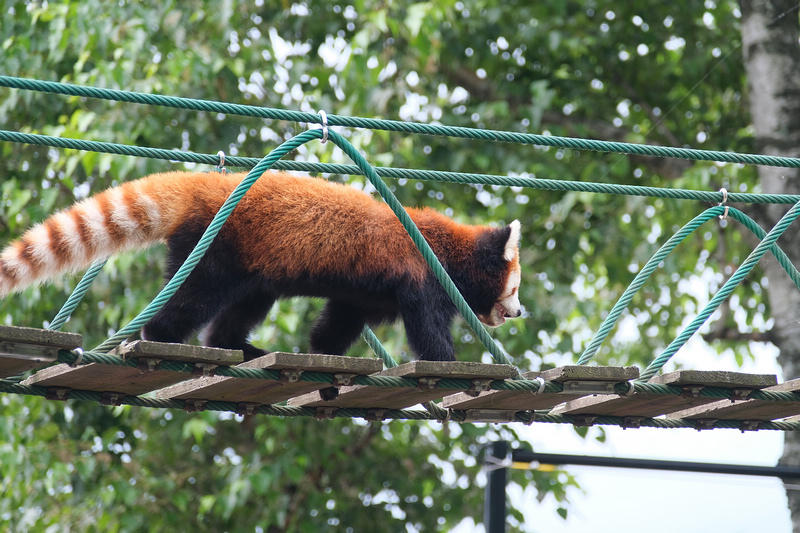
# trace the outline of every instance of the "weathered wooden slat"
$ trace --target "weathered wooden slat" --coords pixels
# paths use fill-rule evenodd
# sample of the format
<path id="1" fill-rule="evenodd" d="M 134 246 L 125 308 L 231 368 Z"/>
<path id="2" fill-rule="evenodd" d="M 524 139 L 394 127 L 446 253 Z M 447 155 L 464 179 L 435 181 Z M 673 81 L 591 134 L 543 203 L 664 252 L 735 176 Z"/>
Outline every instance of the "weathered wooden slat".
<path id="1" fill-rule="evenodd" d="M 16 375 L 26 371 L 48 365 L 57 360 L 58 349 L 72 350 L 81 346 L 82 342 L 82 336 L 78 334 L 32 328 L 0 325 L 0 377 L 6 377 Z"/>
<path id="2" fill-rule="evenodd" d="M 274 352 L 237 366 L 243 368 L 272 369 L 281 371 L 281 380 L 277 381 L 222 376 L 204 377 L 192 381 L 179 383 L 157 392 L 157 397 L 162 398 L 204 400 L 213 400 L 259 404 L 272 404 L 284 401 L 290 398 L 331 386 L 331 383 L 321 383 L 298 380 L 303 372 L 313 371 L 347 375 L 348 379 L 355 375 L 369 375 L 381 370 L 383 364 L 379 359 L 310 354 L 301 354 Z"/>
<path id="3" fill-rule="evenodd" d="M 445 362 L 415 361 L 379 372 L 378 376 L 409 377 L 420 378 L 420 387 L 387 387 L 356 385 L 341 387 L 339 395 L 334 401 L 323 401 L 318 392 L 313 392 L 290 400 L 288 405 L 295 406 L 318 407 L 346 407 L 392 409 L 401 409 L 420 403 L 440 398 L 470 389 L 442 389 L 435 387 L 439 378 L 458 378 L 471 380 L 473 384 L 472 389 L 480 390 L 493 380 L 506 379 L 514 376 L 516 371 L 511 365 L 473 363 L 469 362 Z"/>
<path id="4" fill-rule="evenodd" d="M 159 364 L 163 360 L 184 362 L 188 368 L 195 369 L 202 373 L 203 369 L 218 365 L 229 365 L 243 360 L 241 351 L 167 343 L 159 343 L 148 341 L 139 341 L 120 348 L 116 355 L 123 357 L 138 357 L 138 367 L 120 366 L 94 363 L 73 367 L 63 364 L 44 369 L 36 373 L 23 383 L 29 385 L 86 390 L 135 395 L 146 393 L 193 377 L 191 373 L 159 369 Z"/>
<path id="5" fill-rule="evenodd" d="M 712 419 L 723 420 L 727 419 L 746 420 L 759 420 L 764 421 L 780 419 L 800 414 L 800 401 L 771 401 L 756 399 L 748 399 L 743 401 L 720 400 L 709 404 L 667 414 L 667 418 L 706 419 Z M 797 394 L 800 400 L 800 378 L 762 389 L 766 391 L 777 392 L 789 392 Z"/>
<path id="6" fill-rule="evenodd" d="M 626 417 L 653 417 L 680 410 L 716 402 L 718 398 L 699 396 L 699 391 L 704 387 L 713 386 L 734 390 L 739 389 L 744 391 L 764 388 L 777 383 L 776 376 L 713 371 L 682 370 L 654 377 L 649 383 L 680 386 L 685 393 L 680 396 L 636 392 L 631 395 L 590 396 L 570 401 L 553 409 L 552 414 L 589 415 L 606 415 Z"/>
<path id="7" fill-rule="evenodd" d="M 637 367 L 603 367 L 574 365 L 537 372 L 529 372 L 522 375 L 527 379 L 533 379 L 540 377 L 546 381 L 553 381 L 565 383 L 565 391 L 560 393 L 548 393 L 538 394 L 534 391 L 504 391 L 494 390 L 481 392 L 477 397 L 462 393 L 446 397 L 443 401 L 443 407 L 455 409 L 492 409 L 525 410 L 547 409 L 569 400 L 585 396 L 585 392 L 568 392 L 572 384 L 595 383 L 602 386 L 609 385 L 611 392 L 616 383 L 625 382 L 638 377 L 639 373 Z"/>

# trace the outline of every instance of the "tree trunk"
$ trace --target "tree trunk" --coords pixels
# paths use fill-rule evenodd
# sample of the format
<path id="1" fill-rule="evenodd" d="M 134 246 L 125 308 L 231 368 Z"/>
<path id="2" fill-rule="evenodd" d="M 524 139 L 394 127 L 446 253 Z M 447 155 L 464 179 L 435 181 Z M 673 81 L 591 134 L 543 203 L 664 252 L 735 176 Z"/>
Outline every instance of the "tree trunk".
<path id="1" fill-rule="evenodd" d="M 742 16 L 742 43 L 744 62 L 748 80 L 750 109 L 759 153 L 795 157 L 800 157 L 800 59 L 798 3 L 788 0 L 741 0 Z M 800 293 L 775 260 L 761 262 L 768 281 L 768 293 L 774 325 L 771 337 L 780 351 L 779 360 L 785 379 L 800 378 Z M 760 167 L 758 171 L 763 193 L 800 194 L 800 174 L 799 170 L 770 167 Z M 800 434 L 786 431 L 784 451 L 780 464 L 800 467 Z M 782 236 L 778 243 L 795 265 L 800 264 L 800 230 L 794 226 Z M 787 206 L 770 205 L 756 212 L 756 220 L 768 231 L 787 210 Z M 794 532 L 800 533 L 800 492 L 787 490 Z"/>

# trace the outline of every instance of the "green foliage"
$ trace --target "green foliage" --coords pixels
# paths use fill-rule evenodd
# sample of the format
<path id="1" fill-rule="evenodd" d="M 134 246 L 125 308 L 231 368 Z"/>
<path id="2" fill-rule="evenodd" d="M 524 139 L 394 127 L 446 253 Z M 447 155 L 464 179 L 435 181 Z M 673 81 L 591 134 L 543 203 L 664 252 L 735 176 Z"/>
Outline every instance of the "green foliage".
<path id="1" fill-rule="evenodd" d="M 118 2 L 64 0 L 49 2 L 6 2 L 0 26 L 0 70 L 9 75 L 274 107 L 488 128 L 752 152 L 739 50 L 738 8 L 734 2 L 527 2 L 521 1 L 353 2 Z M 513 428 L 427 424 L 226 417 L 48 402 L 3 395 L 0 425 L 0 523 L 12 529 L 119 531 L 165 529 L 293 531 L 398 529 L 449 530 L 465 516 L 480 522 L 482 491 L 478 480 L 480 445 L 498 436 L 518 440 Z M 523 222 L 523 302 L 527 315 L 493 333 L 523 370 L 574 361 L 636 272 L 673 232 L 707 206 L 689 202 L 395 180 L 390 184 L 405 205 L 430 205 L 466 222 L 505 223 L 517 218 Z M 364 131 L 344 131 L 372 164 L 660 186 L 753 191 L 754 172 L 734 165 L 699 164 L 545 148 Z M 157 147 L 260 156 L 303 129 L 300 125 L 2 89 L 0 121 L 5 129 Z M 747 254 L 749 240 L 730 224 L 712 223 L 680 246 L 634 300 L 620 327 L 596 356 L 602 364 L 647 363 L 700 308 L 686 280 L 703 278 L 715 290 Z M 0 147 L 0 238 L 4 243 L 56 210 L 91 192 L 147 173 L 181 167 L 163 162 L 4 143 Z M 159 289 L 160 249 L 112 259 L 66 326 L 94 346 L 136 315 Z M 303 350 L 319 301 L 295 300 L 278 304 L 257 334 L 257 344 L 277 350 Z M 66 278 L 0 302 L 0 321 L 38 327 L 53 317 L 76 280 Z M 765 329 L 768 306 L 757 274 L 739 289 L 715 326 L 745 331 Z M 561 499 L 563 517 L 574 482 L 563 473 L 531 472 L 514 479 Z M 486 358 L 470 330 L 456 324 L 459 357 L 468 361 Z M 341 151 L 314 142 L 293 154 L 297 159 L 345 162 Z M 375 332 L 397 358 L 406 357 L 402 327 L 384 327 Z M 363 186 L 363 177 L 330 177 Z M 735 357 L 749 357 L 747 345 L 738 345 Z"/>

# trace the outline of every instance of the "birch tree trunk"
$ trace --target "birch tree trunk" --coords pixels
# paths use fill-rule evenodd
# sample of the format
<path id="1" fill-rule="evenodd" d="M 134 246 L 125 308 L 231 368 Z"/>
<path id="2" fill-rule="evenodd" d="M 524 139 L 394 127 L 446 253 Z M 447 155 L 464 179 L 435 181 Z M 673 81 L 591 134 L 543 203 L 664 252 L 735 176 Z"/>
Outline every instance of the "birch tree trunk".
<path id="1" fill-rule="evenodd" d="M 757 151 L 764 154 L 800 157 L 800 59 L 798 2 L 789 0 L 741 0 L 742 16 L 742 43 L 744 62 L 749 82 L 749 98 L 752 120 L 755 130 Z M 772 317 L 776 320 L 770 337 L 780 350 L 779 361 L 786 380 L 800 377 L 800 293 L 776 261 L 761 261 L 769 282 L 768 291 Z M 759 177 L 764 193 L 800 194 L 800 174 L 799 170 L 770 167 L 759 167 Z M 792 227 L 781 238 L 778 243 L 792 260 L 793 264 L 800 266 L 800 228 Z M 794 432 L 786 432 L 784 450 L 781 461 L 783 465 L 800 466 L 800 435 Z M 767 230 L 771 229 L 788 207 L 770 205 L 757 213 L 757 221 Z M 800 492 L 786 489 L 795 533 L 800 533 Z"/>

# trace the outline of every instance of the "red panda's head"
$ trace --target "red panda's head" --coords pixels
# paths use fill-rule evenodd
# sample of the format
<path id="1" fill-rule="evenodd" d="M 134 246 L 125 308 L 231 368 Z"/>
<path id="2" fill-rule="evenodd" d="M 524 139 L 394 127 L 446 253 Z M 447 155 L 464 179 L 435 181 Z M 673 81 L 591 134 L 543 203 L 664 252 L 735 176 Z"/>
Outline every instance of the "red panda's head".
<path id="1" fill-rule="evenodd" d="M 514 219 L 507 227 L 488 231 L 479 238 L 478 253 L 481 257 L 479 261 L 482 271 L 478 276 L 481 280 L 482 289 L 470 304 L 480 321 L 487 326 L 494 327 L 500 326 L 509 318 L 521 316 L 521 305 L 519 299 L 519 291 L 521 272 L 519 260 L 520 222 Z"/>

